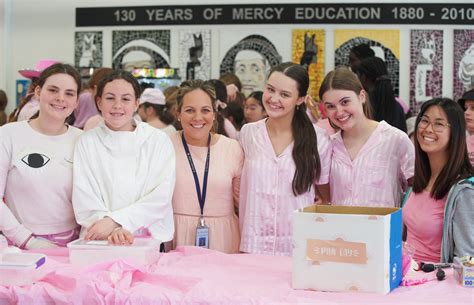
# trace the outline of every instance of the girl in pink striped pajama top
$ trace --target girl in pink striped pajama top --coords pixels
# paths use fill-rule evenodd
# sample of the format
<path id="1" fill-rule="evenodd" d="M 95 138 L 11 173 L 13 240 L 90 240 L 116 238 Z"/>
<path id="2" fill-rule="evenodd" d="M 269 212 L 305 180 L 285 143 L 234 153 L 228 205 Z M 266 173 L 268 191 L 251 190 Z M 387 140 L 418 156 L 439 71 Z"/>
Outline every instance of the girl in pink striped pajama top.
<path id="1" fill-rule="evenodd" d="M 384 206 L 388 207 L 399 206 L 402 194 L 414 174 L 414 148 L 407 134 L 391 126 L 384 121 L 378 122 L 371 120 L 370 106 L 368 96 L 356 75 L 346 68 L 339 68 L 329 73 L 324 79 L 319 92 L 320 99 L 324 104 L 330 122 L 341 130 L 330 137 L 333 147 L 330 181 L 332 203 L 339 205 L 362 206 Z"/>
<path id="2" fill-rule="evenodd" d="M 307 116 L 304 103 L 309 85 L 308 72 L 298 64 L 284 63 L 274 68 L 270 73 L 263 95 L 263 103 L 269 118 L 244 125 L 240 135 L 240 141 L 245 153 L 245 159 L 241 179 L 239 216 L 241 232 L 241 243 L 240 250 L 244 252 L 265 254 L 290 256 L 292 252 L 292 227 L 291 219 L 293 210 L 313 204 L 315 199 L 315 184 L 318 184 L 318 191 L 323 202 L 329 199 L 328 185 L 331 147 L 327 133 L 322 129 L 313 125 Z"/>

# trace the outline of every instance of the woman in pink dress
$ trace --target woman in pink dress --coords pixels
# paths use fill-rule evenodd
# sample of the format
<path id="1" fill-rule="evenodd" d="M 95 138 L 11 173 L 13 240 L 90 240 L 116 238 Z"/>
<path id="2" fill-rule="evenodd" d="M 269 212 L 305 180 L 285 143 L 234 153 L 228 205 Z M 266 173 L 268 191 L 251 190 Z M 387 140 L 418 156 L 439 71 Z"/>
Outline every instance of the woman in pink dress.
<path id="1" fill-rule="evenodd" d="M 321 128 L 314 125 L 307 116 L 305 101 L 309 84 L 309 77 L 307 72 L 302 66 L 291 63 L 283 63 L 273 68 L 268 78 L 263 95 L 263 102 L 268 118 L 252 123 L 245 124 L 241 131 L 240 141 L 245 153 L 245 162 L 242 175 L 239 216 L 242 236 L 240 248 L 242 252 L 282 256 L 290 256 L 292 252 L 292 211 L 311 205 L 315 202 L 317 190 L 323 203 L 329 200 L 329 192 L 328 185 L 331 147 L 327 133 Z"/>
<path id="2" fill-rule="evenodd" d="M 237 216 L 235 212 L 238 207 L 238 199 L 241 170 L 243 163 L 243 152 L 238 142 L 234 140 L 213 132 L 216 122 L 216 100 L 214 88 L 210 83 L 199 80 L 183 82 L 177 94 L 178 108 L 178 119 L 182 126 L 183 130 L 170 135 L 176 154 L 176 183 L 172 201 L 173 205 L 175 225 L 175 234 L 172 246 L 191 245 L 202 246 L 228 253 L 235 253 L 239 251 L 240 236 Z"/>

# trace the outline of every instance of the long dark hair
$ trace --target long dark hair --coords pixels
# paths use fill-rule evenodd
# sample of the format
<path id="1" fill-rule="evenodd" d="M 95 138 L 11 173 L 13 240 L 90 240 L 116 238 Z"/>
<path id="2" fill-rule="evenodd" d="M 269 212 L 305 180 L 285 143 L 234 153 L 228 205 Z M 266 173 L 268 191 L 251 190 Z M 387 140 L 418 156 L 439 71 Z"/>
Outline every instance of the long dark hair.
<path id="1" fill-rule="evenodd" d="M 292 183 L 292 189 L 295 196 L 300 195 L 310 190 L 311 187 L 320 176 L 321 172 L 321 166 L 317 143 L 317 136 L 313 125 L 306 113 L 306 105 L 303 103 L 296 107 L 292 122 L 292 132 L 294 140 L 294 146 L 292 152 L 292 156 L 296 167 Z M 297 83 L 299 97 L 306 97 L 309 84 L 309 77 L 307 71 L 300 65 L 288 62 L 275 66 L 269 73 L 268 78 L 275 72 L 279 72 L 292 79 Z"/>
<path id="2" fill-rule="evenodd" d="M 430 194 L 431 197 L 437 200 L 444 198 L 447 194 L 452 186 L 460 180 L 474 175 L 474 171 L 468 157 L 466 142 L 466 125 L 462 108 L 452 100 L 447 98 L 435 98 L 424 103 L 417 117 L 415 127 L 415 132 L 417 132 L 419 123 L 422 117 L 429 107 L 439 106 L 444 112 L 448 118 L 450 138 L 447 149 L 448 159 L 435 181 Z M 415 193 L 423 192 L 429 181 L 431 176 L 431 170 L 428 156 L 421 148 L 416 135 L 415 138 L 415 171 L 413 187 Z"/>
<path id="3" fill-rule="evenodd" d="M 389 124 L 398 128 L 406 132 L 407 130 L 404 117 L 400 120 L 396 116 L 401 113 L 395 108 L 402 108 L 396 100 L 395 96 L 389 75 L 384 61 L 378 57 L 370 57 L 362 60 L 357 71 L 360 76 L 365 76 L 368 80 L 374 84 L 374 88 L 368 92 L 373 110 L 374 120 L 379 121 L 385 120 Z M 398 126 L 400 121 L 402 121 L 402 125 Z"/>

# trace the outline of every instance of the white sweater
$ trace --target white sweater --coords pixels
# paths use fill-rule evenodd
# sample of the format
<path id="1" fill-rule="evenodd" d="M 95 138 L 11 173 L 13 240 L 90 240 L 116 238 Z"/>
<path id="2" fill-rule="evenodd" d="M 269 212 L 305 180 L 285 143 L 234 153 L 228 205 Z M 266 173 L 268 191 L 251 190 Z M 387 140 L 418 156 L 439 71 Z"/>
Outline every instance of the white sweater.
<path id="1" fill-rule="evenodd" d="M 142 228 L 147 228 L 153 237 L 162 241 L 168 241 L 172 239 L 174 231 L 174 226 L 171 200 L 175 182 L 175 153 L 170 140 L 165 133 L 145 123 L 138 123 L 136 129 L 132 132 L 118 132 L 110 130 L 102 122 L 98 127 L 84 133 L 80 138 L 76 147 L 74 165 L 73 205 L 77 222 L 83 226 L 83 231 L 97 221 L 107 216 L 132 233 Z"/>
<path id="2" fill-rule="evenodd" d="M 56 136 L 50 136 L 39 133 L 30 126 L 27 121 L 6 124 L 0 128 L 0 200 L 3 196 L 6 204 L 0 203 L 0 230 L 17 245 L 22 245 L 32 233 L 42 235 L 59 233 L 67 231 L 77 227 L 71 203 L 72 191 L 72 175 L 74 146 L 82 131 L 70 125 L 66 133 Z"/>

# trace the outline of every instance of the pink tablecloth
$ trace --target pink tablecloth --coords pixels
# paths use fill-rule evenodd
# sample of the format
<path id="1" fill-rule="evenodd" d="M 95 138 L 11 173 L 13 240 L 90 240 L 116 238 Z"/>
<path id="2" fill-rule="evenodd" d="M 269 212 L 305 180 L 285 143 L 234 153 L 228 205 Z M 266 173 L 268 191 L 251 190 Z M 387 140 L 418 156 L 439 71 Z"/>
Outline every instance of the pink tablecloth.
<path id="1" fill-rule="evenodd" d="M 142 267 L 120 260 L 82 268 L 68 264 L 67 249 L 53 250 L 48 253 L 48 262 L 42 269 L 42 279 L 33 285 L 17 286 L 0 286 L 0 304 L 192 304 L 293 304 L 297 303 L 328 304 L 474 304 L 474 289 L 461 287 L 454 279 L 451 271 L 447 271 L 447 279 L 441 282 L 430 281 L 422 285 L 409 287 L 400 287 L 387 295 L 381 295 L 362 293 L 335 293 L 295 290 L 291 289 L 291 259 L 287 257 L 274 257 L 245 254 L 230 255 L 208 250 L 191 247 L 183 247 L 174 252 L 161 255 L 157 263 L 147 268 Z"/>

